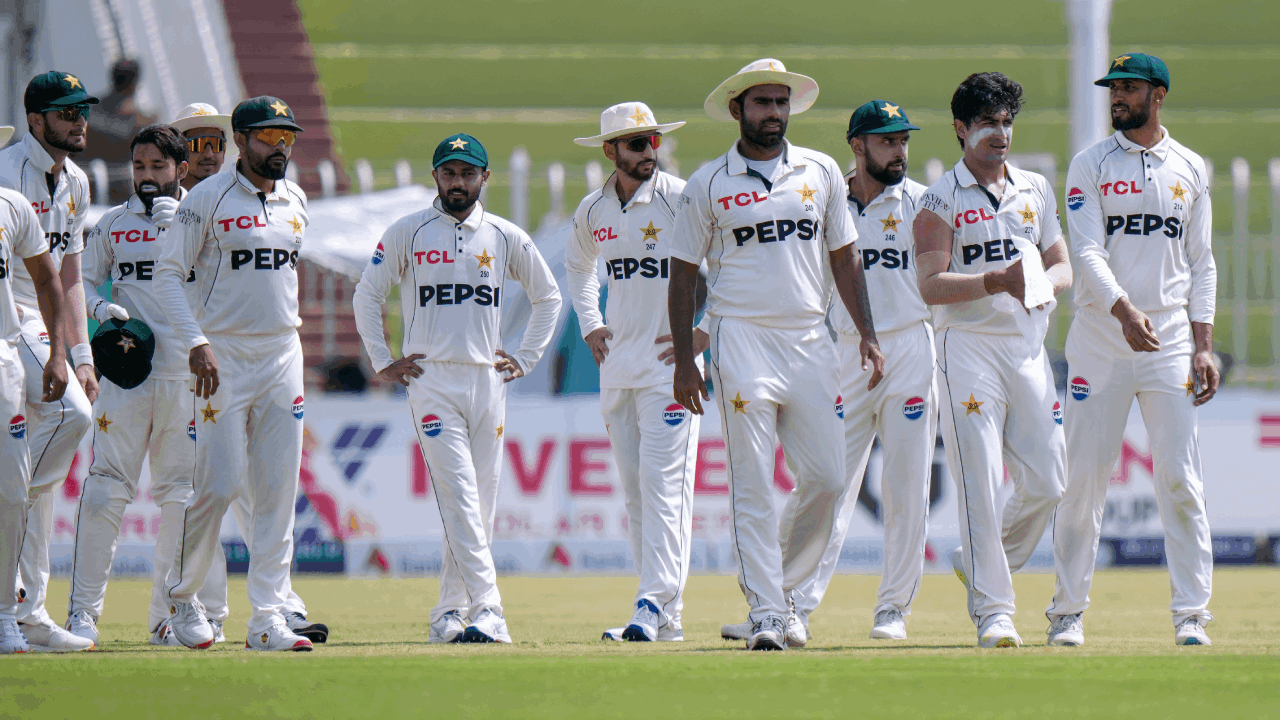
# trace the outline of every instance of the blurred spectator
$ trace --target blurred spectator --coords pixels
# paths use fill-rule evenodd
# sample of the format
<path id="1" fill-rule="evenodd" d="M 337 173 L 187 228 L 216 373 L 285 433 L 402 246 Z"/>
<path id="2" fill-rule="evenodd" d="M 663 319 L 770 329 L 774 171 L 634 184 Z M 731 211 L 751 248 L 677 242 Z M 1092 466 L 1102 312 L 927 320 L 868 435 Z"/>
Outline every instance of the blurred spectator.
<path id="1" fill-rule="evenodd" d="M 155 117 L 141 111 L 134 98 L 140 75 L 140 65 L 136 60 L 124 58 L 117 61 L 111 68 L 112 90 L 95 110 L 90 127 L 91 137 L 86 153 L 75 161 L 85 167 L 90 159 L 101 158 L 107 163 L 109 176 L 109 197 L 103 199 L 100 188 L 94 188 L 94 202 L 114 205 L 126 201 L 133 190 L 130 157 L 130 142 L 139 129 L 156 121 Z"/>

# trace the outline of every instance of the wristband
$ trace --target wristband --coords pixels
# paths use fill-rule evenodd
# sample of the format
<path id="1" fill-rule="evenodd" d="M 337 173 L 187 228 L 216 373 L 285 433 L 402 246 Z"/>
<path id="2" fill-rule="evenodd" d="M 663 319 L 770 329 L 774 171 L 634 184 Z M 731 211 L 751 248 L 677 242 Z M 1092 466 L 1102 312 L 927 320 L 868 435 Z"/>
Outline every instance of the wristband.
<path id="1" fill-rule="evenodd" d="M 83 365 L 93 366 L 93 354 L 91 346 L 87 344 L 79 344 L 71 347 L 70 352 L 73 368 L 77 368 Z"/>

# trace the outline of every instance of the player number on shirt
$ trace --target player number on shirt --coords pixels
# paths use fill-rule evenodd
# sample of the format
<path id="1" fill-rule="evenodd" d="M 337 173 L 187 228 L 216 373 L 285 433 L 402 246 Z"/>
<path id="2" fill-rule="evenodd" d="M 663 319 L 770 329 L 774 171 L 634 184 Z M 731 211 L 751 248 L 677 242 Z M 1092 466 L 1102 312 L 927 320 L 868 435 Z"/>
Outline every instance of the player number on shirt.
<path id="1" fill-rule="evenodd" d="M 480 270 L 480 277 L 483 278 L 487 278 L 490 276 L 490 272 L 487 270 Z"/>

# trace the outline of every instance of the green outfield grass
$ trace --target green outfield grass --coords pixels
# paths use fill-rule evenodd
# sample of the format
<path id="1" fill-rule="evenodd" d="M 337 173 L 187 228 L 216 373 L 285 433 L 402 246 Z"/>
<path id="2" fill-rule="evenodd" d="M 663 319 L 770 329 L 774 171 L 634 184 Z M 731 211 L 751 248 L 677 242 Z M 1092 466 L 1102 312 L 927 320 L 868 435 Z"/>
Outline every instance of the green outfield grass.
<path id="1" fill-rule="evenodd" d="M 756 655 L 718 638 L 719 624 L 744 619 L 745 605 L 732 576 L 691 577 L 685 611 L 685 644 L 603 644 L 601 630 L 624 622 L 635 586 L 632 577 L 501 578 L 505 609 L 515 643 L 511 646 L 428 646 L 428 613 L 439 587 L 434 580 L 296 577 L 311 618 L 331 624 L 331 641 L 311 654 L 262 655 L 239 650 L 246 616 L 243 581 L 234 581 L 227 643 L 205 652 L 146 646 L 145 609 L 150 585 L 133 580 L 111 583 L 99 650 L 81 655 L 0 657 L 0 705 L 6 716 L 253 717 L 519 717 L 523 718 L 680 717 L 988 717 L 1265 718 L 1280 712 L 1280 571 L 1259 568 L 1216 572 L 1210 649 L 1173 646 L 1165 572 L 1099 572 L 1086 622 L 1087 646 L 1074 649 L 1044 647 L 1043 609 L 1053 590 L 1051 574 L 1017 575 L 1015 583 L 1022 609 L 1015 620 L 1028 647 L 1014 650 L 979 650 L 964 610 L 964 590 L 952 576 L 927 576 L 909 619 L 909 641 L 885 642 L 866 640 L 878 577 L 838 575 L 811 627 L 815 637 L 807 649 Z M 66 582 L 53 582 L 49 597 L 63 597 Z"/>

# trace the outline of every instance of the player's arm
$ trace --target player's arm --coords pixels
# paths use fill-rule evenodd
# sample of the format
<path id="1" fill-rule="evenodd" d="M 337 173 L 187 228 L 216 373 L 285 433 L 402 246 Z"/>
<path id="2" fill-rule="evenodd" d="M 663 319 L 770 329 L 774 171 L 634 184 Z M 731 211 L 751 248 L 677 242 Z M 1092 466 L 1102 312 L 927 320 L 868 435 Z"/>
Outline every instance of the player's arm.
<path id="1" fill-rule="evenodd" d="M 521 231 L 517 236 L 508 256 L 508 274 L 519 281 L 531 303 L 531 314 L 519 349 L 514 354 L 508 354 L 500 349 L 495 349 L 495 353 L 499 358 L 493 366 L 499 373 L 506 372 L 505 383 L 527 374 L 536 365 L 550 342 L 556 326 L 562 302 L 558 286 L 549 268 L 530 238 Z"/>
<path id="2" fill-rule="evenodd" d="M 96 399 L 99 389 L 94 369 L 92 352 L 87 332 L 87 317 L 84 292 L 81 273 L 81 251 L 64 254 L 59 274 L 64 296 L 64 319 L 67 324 L 64 335 L 72 344 L 70 355 L 77 380 L 91 403 Z"/>
<path id="3" fill-rule="evenodd" d="M 198 398 L 207 399 L 218 391 L 219 375 L 216 358 L 195 318 L 184 289 L 184 284 L 206 241 L 212 221 L 209 193 L 192 192 L 180 204 L 175 220 L 168 231 L 166 240 L 154 274 L 155 292 L 168 313 L 168 318 L 177 335 L 183 339 L 189 349 L 189 367 L 195 378 L 195 393 Z"/>
<path id="4" fill-rule="evenodd" d="M 385 381 L 399 383 L 407 387 L 411 378 L 421 377 L 422 371 L 417 362 L 427 356 L 416 353 L 395 361 L 386 339 L 384 324 L 383 306 L 391 289 L 401 282 L 408 260 L 405 248 L 409 244 L 400 240 L 404 232 L 403 223 L 397 222 L 386 230 L 380 242 L 385 256 L 380 263 L 368 262 L 355 289 L 352 300 L 357 329 L 377 376 Z"/>
<path id="5" fill-rule="evenodd" d="M 673 394 L 675 401 L 698 416 L 704 413 L 701 400 L 709 400 L 709 395 L 703 378 L 697 367 L 693 335 L 693 324 L 696 312 L 696 292 L 698 269 L 709 249 L 715 222 L 706 188 L 691 183 L 686 185 L 677 203 L 670 261 L 670 276 L 668 286 L 668 311 L 674 355 Z"/>
<path id="6" fill-rule="evenodd" d="M 62 398 L 69 380 L 66 368 L 66 354 L 63 330 L 66 321 L 63 303 L 65 298 L 59 275 L 55 269 L 49 251 L 48 241 L 32 208 L 24 202 L 12 205 L 15 212 L 14 235 L 11 239 L 14 254 L 22 258 L 28 273 L 32 279 L 40 311 L 49 335 L 50 347 L 50 359 L 45 365 L 42 375 L 42 402 L 52 402 Z"/>
<path id="7" fill-rule="evenodd" d="M 1041 179 L 1040 183 L 1044 199 L 1040 240 L 1037 246 L 1040 251 L 1042 264 L 1047 278 L 1051 282 L 1055 296 L 1065 291 L 1073 284 L 1073 273 L 1068 250 L 1061 228 L 1055 196 L 1052 188 L 1046 180 Z"/>
<path id="8" fill-rule="evenodd" d="M 88 314 L 98 322 L 103 323 L 112 318 L 122 321 L 128 321 L 130 316 L 124 307 L 112 303 L 98 293 L 97 289 L 110 278 L 110 273 L 114 260 L 114 254 L 108 239 L 108 227 L 111 221 L 118 216 L 114 211 L 103 217 L 101 222 L 86 234 L 85 243 L 85 250 L 82 257 L 82 282 Z"/>
<path id="9" fill-rule="evenodd" d="M 824 235 L 836 289 L 857 328 L 860 338 L 860 353 L 863 370 L 871 369 L 868 391 L 878 385 L 883 376 L 885 361 L 878 345 L 867 291 L 862 258 L 855 245 L 858 233 L 847 203 L 847 186 L 843 181 L 839 167 L 832 162 L 827 169 L 835 179 L 828 194 L 823 223 Z"/>
<path id="10" fill-rule="evenodd" d="M 1217 273 L 1212 251 L 1212 206 L 1207 184 L 1193 201 L 1184 235 L 1184 241 L 1191 274 L 1191 286 L 1187 313 L 1191 322 L 1195 347 L 1192 363 L 1192 371 L 1197 387 L 1195 405 L 1199 406 L 1213 398 L 1220 383 L 1220 375 L 1213 357 L 1213 326 L 1216 307 Z"/>
<path id="11" fill-rule="evenodd" d="M 709 347 L 710 315 L 704 312 L 692 331 L 693 345 L 693 351 L 695 358 L 703 354 Z M 675 365 L 675 348 L 672 334 L 668 334 L 657 337 L 654 344 L 667 346 L 659 354 L 657 359 L 667 365 Z M 694 296 L 696 301 L 698 283 L 705 285 L 705 263 L 699 265 L 695 282 Z M 700 308 L 695 307 L 695 316 Z"/>
<path id="12" fill-rule="evenodd" d="M 940 305 L 974 301 L 992 294 L 987 288 L 986 275 L 971 275 L 949 272 L 951 262 L 954 234 L 950 224 L 936 212 L 927 208 L 919 211 L 913 224 L 913 232 L 916 244 L 916 262 L 918 287 L 925 304 Z"/>
<path id="13" fill-rule="evenodd" d="M 597 269 L 599 250 L 589 227 L 587 208 L 580 206 L 574 218 L 572 233 L 567 246 L 565 257 L 566 277 L 569 295 L 577 315 L 582 334 L 598 367 L 603 363 L 609 352 L 607 341 L 614 336 L 604 323 L 599 307 L 600 284 Z"/>

